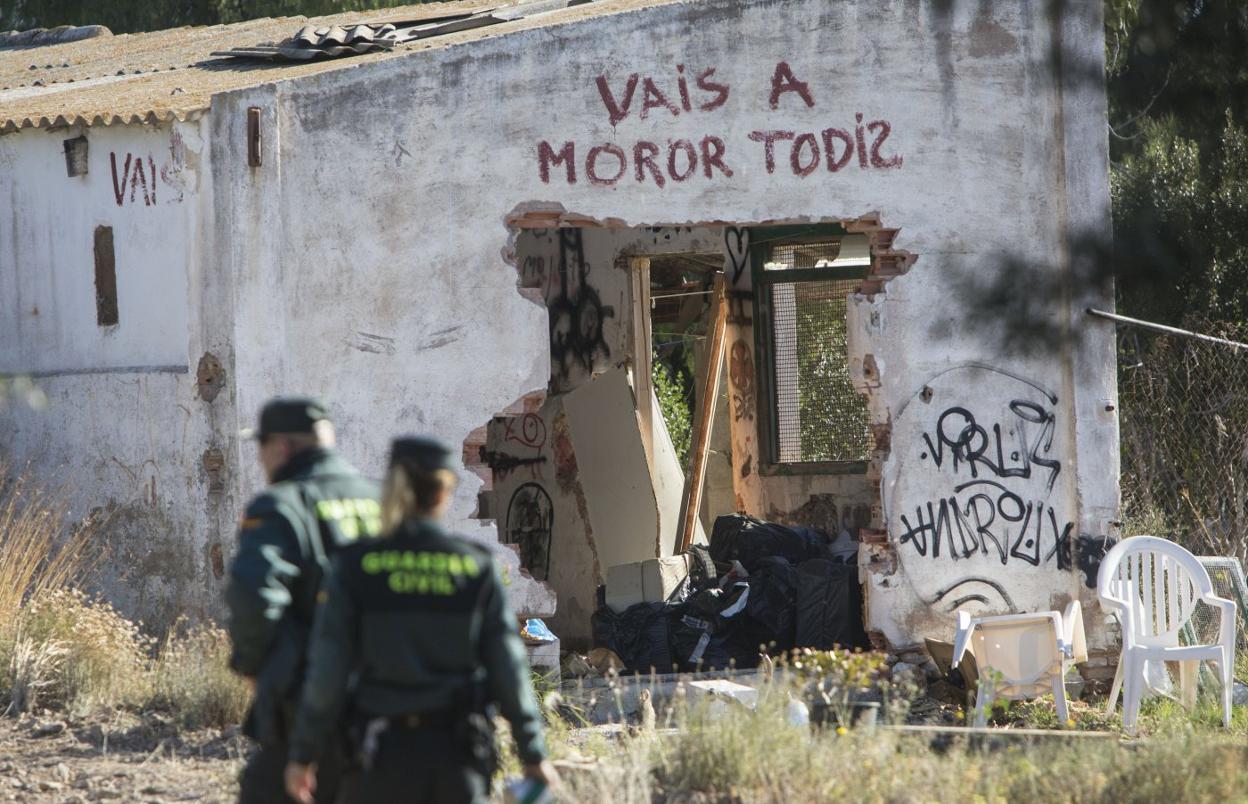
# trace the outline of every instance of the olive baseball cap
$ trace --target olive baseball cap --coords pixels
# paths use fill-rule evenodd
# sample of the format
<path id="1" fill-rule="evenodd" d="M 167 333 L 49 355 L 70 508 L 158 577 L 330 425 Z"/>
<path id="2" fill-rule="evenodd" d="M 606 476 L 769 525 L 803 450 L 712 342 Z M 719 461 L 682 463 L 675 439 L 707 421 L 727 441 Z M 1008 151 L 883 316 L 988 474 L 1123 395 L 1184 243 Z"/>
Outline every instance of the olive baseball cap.
<path id="1" fill-rule="evenodd" d="M 322 400 L 314 397 L 279 397 L 271 400 L 265 404 L 260 413 L 257 428 L 246 428 L 242 433 L 244 438 L 254 438 L 261 440 L 271 435 L 281 433 L 312 433 L 317 422 L 329 419 L 327 407 Z"/>
<path id="2" fill-rule="evenodd" d="M 443 469 L 454 470 L 452 459 L 454 453 L 448 446 L 433 438 L 422 436 L 407 436 L 394 439 L 391 446 L 390 467 L 400 463 L 413 465 L 428 474 Z"/>

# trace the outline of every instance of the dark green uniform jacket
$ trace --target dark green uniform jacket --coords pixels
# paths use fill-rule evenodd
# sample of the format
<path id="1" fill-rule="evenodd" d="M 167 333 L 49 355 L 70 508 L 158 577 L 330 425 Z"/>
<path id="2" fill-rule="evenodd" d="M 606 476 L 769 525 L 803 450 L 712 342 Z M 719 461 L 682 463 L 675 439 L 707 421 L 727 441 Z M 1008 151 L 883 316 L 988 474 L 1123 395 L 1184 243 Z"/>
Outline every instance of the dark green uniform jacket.
<path id="1" fill-rule="evenodd" d="M 448 533 L 434 522 L 413 520 L 404 524 L 393 536 L 348 547 L 335 557 L 323 605 L 319 609 L 309 655 L 309 670 L 291 743 L 291 760 L 302 763 L 317 761 L 349 693 L 355 715 L 370 718 L 444 712 L 470 700 L 475 688 L 509 720 L 521 762 L 536 763 L 545 756 L 540 716 L 531 684 L 527 659 L 497 566 L 487 550 Z M 354 673 L 354 687 L 348 694 L 348 680 Z"/>
<path id="2" fill-rule="evenodd" d="M 262 742 L 282 736 L 272 733 L 274 708 L 297 697 L 318 593 L 332 553 L 361 537 L 378 535 L 381 527 L 377 485 L 361 476 L 347 462 L 328 449 L 312 449 L 297 454 L 277 473 L 271 486 L 251 501 L 240 527 L 238 550 L 231 565 L 226 600 L 229 610 L 229 631 L 232 642 L 231 668 L 258 681 L 249 732 Z"/>

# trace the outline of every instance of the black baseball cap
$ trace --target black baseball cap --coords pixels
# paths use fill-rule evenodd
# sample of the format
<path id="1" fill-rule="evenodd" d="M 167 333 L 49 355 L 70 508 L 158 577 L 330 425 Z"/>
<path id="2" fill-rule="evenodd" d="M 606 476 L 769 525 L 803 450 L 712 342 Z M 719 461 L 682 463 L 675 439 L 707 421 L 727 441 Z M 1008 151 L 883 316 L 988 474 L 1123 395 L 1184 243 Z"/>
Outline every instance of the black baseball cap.
<path id="1" fill-rule="evenodd" d="M 282 433 L 290 434 L 303 433 L 312 433 L 317 422 L 328 419 L 327 407 L 322 400 L 314 397 L 278 397 L 267 402 L 261 410 L 257 428 L 244 430 L 242 434 L 246 438 L 254 438 L 262 440 L 271 435 Z"/>
<path id="2" fill-rule="evenodd" d="M 405 436 L 394 439 L 391 446 L 390 467 L 400 463 L 412 465 L 429 474 L 443 469 L 454 470 L 452 459 L 454 453 L 449 447 L 436 439 L 424 436 Z"/>

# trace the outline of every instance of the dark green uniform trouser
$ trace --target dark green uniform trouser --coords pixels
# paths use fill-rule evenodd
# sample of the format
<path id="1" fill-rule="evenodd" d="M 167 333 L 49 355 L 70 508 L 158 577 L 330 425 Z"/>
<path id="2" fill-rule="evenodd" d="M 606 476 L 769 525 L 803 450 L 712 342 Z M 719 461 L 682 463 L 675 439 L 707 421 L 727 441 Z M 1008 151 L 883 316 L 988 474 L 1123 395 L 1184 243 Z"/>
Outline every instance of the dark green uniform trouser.
<path id="1" fill-rule="evenodd" d="M 494 766 L 493 755 L 483 757 L 480 750 L 474 751 L 473 737 L 465 734 L 465 729 L 431 726 L 415 727 L 393 724 L 380 735 L 375 755 L 368 770 L 355 774 L 344 786 L 342 800 L 348 804 L 367 804 L 397 802 L 416 804 L 488 804 Z M 476 735 L 480 739 L 493 739 L 492 728 L 487 735 Z"/>
<path id="2" fill-rule="evenodd" d="M 240 776 L 239 804 L 286 804 L 293 801 L 285 792 L 284 773 L 288 758 L 289 749 L 285 743 L 272 742 L 261 746 L 249 759 Z M 331 752 L 318 765 L 316 797 L 317 804 L 332 804 L 337 800 L 343 777 L 345 758 L 341 752 Z"/>

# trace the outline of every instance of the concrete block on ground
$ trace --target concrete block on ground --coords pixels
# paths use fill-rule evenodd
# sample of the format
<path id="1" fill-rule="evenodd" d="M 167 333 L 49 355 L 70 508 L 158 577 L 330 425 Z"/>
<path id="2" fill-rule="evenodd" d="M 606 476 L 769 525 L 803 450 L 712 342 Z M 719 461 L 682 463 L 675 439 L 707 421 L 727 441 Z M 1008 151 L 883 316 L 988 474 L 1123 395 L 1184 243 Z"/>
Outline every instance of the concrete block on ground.
<path id="1" fill-rule="evenodd" d="M 662 602 L 668 599 L 684 581 L 689 573 L 689 555 L 651 559 L 608 567 L 607 571 L 606 596 L 607 605 L 616 612 L 621 612 L 631 606 L 641 602 Z"/>
<path id="2" fill-rule="evenodd" d="M 560 672 L 560 643 L 557 638 L 554 642 L 543 644 L 526 644 L 526 650 L 530 665 L 533 669 L 545 672 Z"/>
<path id="3" fill-rule="evenodd" d="M 746 685 L 725 679 L 711 679 L 691 681 L 688 686 L 691 698 L 706 697 L 733 700 L 750 709 L 754 709 L 757 703 L 759 694 L 757 689 Z"/>

